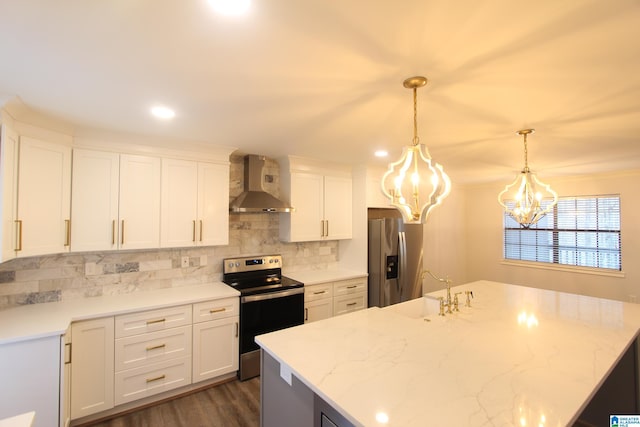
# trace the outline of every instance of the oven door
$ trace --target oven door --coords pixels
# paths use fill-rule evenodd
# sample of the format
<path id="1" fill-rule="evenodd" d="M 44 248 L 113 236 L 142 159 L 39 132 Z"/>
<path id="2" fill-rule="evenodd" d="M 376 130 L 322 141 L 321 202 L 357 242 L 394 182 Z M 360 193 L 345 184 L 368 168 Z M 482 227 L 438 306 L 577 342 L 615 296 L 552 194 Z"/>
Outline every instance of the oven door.
<path id="1" fill-rule="evenodd" d="M 240 354 L 260 349 L 253 338 L 258 335 L 302 324 L 304 323 L 304 287 L 287 290 L 241 297 L 240 320 L 241 329 L 240 338 Z"/>
<path id="2" fill-rule="evenodd" d="M 240 361 L 239 378 L 243 380 L 259 375 L 260 370 L 259 361 L 259 347 L 255 342 L 255 337 L 258 335 L 294 326 L 304 324 L 304 287 L 240 297 Z"/>

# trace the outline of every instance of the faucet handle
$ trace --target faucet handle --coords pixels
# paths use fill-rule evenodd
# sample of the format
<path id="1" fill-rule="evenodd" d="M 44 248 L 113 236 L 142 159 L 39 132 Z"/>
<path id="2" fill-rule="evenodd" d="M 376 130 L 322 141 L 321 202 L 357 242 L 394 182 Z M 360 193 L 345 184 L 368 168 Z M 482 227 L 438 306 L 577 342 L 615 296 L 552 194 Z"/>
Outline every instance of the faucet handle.
<path id="1" fill-rule="evenodd" d="M 444 302 L 444 298 L 442 297 L 438 297 L 439 303 L 439 316 L 445 316 L 444 307 L 445 303 Z"/>
<path id="2" fill-rule="evenodd" d="M 463 292 L 456 292 L 454 295 L 454 299 L 453 303 L 454 307 L 453 310 L 455 311 L 459 311 L 459 302 L 458 295 L 462 293 Z"/>
<path id="3" fill-rule="evenodd" d="M 473 298 L 473 292 L 471 291 L 465 291 L 466 296 L 466 300 L 465 305 L 467 307 L 471 307 L 471 298 Z"/>

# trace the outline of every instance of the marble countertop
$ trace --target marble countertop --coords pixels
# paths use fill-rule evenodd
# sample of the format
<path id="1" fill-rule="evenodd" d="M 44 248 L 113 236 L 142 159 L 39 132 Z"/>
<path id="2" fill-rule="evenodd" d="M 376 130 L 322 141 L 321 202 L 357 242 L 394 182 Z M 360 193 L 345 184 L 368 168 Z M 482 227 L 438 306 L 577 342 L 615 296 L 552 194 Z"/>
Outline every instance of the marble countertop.
<path id="1" fill-rule="evenodd" d="M 64 334 L 71 322 L 121 314 L 144 310 L 148 310 L 230 297 L 236 297 L 240 295 L 238 291 L 221 282 L 213 282 L 207 284 L 147 291 L 119 295 L 72 299 L 67 301 L 28 305 L 0 311 L 0 345 L 15 342 Z"/>
<path id="2" fill-rule="evenodd" d="M 360 272 L 352 270 L 340 269 L 327 269 L 325 270 L 312 270 L 290 271 L 283 271 L 283 275 L 292 278 L 301 282 L 308 286 L 316 284 L 365 277 L 369 275 L 365 272 Z"/>
<path id="3" fill-rule="evenodd" d="M 553 427 L 570 425 L 581 412 L 627 348 L 637 336 L 640 325 L 640 305 L 486 281 L 479 281 L 451 288 L 453 292 L 473 290 L 472 307 L 460 306 L 460 312 L 442 317 L 437 315 L 437 301 L 422 298 L 382 309 L 376 307 L 260 336 L 255 339 L 264 350 L 290 369 L 295 376 L 357 426 L 390 426 L 417 427 L 442 425 L 473 426 L 531 425 Z M 443 290 L 431 294 L 443 296 Z"/>

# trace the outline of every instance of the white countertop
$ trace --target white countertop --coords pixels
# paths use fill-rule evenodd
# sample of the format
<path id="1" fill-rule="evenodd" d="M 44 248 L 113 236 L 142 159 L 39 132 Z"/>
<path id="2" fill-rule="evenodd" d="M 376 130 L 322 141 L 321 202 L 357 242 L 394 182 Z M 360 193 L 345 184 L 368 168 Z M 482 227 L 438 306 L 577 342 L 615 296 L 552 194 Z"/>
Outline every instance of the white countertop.
<path id="1" fill-rule="evenodd" d="M 291 271 L 283 271 L 283 275 L 299 281 L 308 286 L 316 284 L 365 277 L 369 275 L 365 272 L 360 272 L 352 270 L 340 269 L 328 269 L 324 270 L 313 270 Z"/>
<path id="2" fill-rule="evenodd" d="M 423 317 L 424 298 L 381 309 L 376 307 L 260 336 L 256 339 L 264 350 L 291 369 L 293 374 L 357 426 L 388 426 L 417 427 L 442 425 L 463 426 L 509 425 L 564 426 L 574 421 L 637 334 L 640 327 L 640 305 L 486 281 L 479 281 L 452 288 L 452 292 L 472 290 L 475 297 L 470 308 L 464 307 L 461 300 L 460 312 L 443 317 L 437 316 L 437 302 L 430 304 L 435 313 Z M 376 420 L 377 414 L 387 414 L 387 424 Z M 443 290 L 432 295 L 445 295 Z"/>
<path id="3" fill-rule="evenodd" d="M 213 282 L 208 284 L 170 288 L 119 295 L 72 299 L 67 301 L 27 305 L 0 311 L 0 345 L 25 340 L 64 334 L 71 322 L 132 312 L 200 302 L 208 300 L 240 296 L 239 292 L 221 282 Z"/>
<path id="4" fill-rule="evenodd" d="M 0 427 L 32 427 L 35 415 L 35 412 L 30 412 L 11 417 L 0 420 Z"/>

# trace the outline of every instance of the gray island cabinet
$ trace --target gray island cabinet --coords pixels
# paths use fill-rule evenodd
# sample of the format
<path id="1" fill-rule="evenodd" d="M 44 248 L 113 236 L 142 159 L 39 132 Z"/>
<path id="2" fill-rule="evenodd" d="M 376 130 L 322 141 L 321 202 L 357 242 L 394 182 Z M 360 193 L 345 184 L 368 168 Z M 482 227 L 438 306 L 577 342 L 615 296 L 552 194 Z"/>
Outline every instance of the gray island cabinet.
<path id="1" fill-rule="evenodd" d="M 638 414 L 638 362 L 637 339 L 640 328 L 640 305 L 487 281 L 478 281 L 452 288 L 452 294 L 474 291 L 470 308 L 460 298 L 459 312 L 439 316 L 438 299 L 422 298 L 381 309 L 377 307 L 256 337 L 262 349 L 261 427 L 324 426 L 395 426 L 410 427 L 444 425 L 469 426 L 574 426 L 609 425 L 609 415 Z M 444 290 L 430 296 L 444 296 Z"/>

